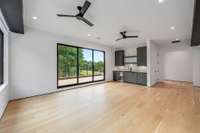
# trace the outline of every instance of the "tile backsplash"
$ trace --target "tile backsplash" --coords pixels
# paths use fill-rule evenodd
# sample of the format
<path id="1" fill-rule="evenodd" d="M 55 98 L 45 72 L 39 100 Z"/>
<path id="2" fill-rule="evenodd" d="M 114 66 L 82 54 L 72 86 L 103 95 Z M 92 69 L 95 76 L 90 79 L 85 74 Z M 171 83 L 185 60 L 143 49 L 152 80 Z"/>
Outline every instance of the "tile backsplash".
<path id="1" fill-rule="evenodd" d="M 135 64 L 130 64 L 128 65 L 116 67 L 115 68 L 114 70 L 117 71 L 130 71 L 131 70 L 137 72 L 147 72 L 147 66 L 138 66 Z"/>

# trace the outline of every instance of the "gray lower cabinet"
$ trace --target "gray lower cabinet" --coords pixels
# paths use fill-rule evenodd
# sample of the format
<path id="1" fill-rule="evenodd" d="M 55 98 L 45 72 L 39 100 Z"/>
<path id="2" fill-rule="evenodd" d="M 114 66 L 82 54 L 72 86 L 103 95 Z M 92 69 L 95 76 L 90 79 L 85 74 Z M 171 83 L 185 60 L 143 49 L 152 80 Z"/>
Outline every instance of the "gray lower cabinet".
<path id="1" fill-rule="evenodd" d="M 123 78 L 124 82 L 132 83 L 136 83 L 137 81 L 137 73 L 131 72 L 124 72 Z"/>
<path id="2" fill-rule="evenodd" d="M 137 73 L 137 82 L 138 84 L 147 85 L 147 74 L 145 73 Z"/>
<path id="3" fill-rule="evenodd" d="M 121 79 L 120 72 L 118 71 L 113 71 L 113 80 L 116 81 L 122 80 Z"/>
<path id="4" fill-rule="evenodd" d="M 147 73 L 135 72 L 124 72 L 123 78 L 124 82 L 132 83 L 136 84 L 147 85 Z"/>

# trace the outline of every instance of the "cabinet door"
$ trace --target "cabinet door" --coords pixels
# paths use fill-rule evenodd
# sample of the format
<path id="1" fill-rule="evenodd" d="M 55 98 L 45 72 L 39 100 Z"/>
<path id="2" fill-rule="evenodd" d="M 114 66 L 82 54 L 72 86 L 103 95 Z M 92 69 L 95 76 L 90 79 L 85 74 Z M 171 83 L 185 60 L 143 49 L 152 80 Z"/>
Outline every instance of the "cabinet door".
<path id="1" fill-rule="evenodd" d="M 141 47 L 137 48 L 137 65 L 140 66 L 147 66 L 147 47 Z"/>
<path id="2" fill-rule="evenodd" d="M 137 81 L 137 74 L 132 72 L 124 72 L 124 82 L 132 83 L 136 83 Z"/>
<path id="3" fill-rule="evenodd" d="M 137 65 L 140 66 L 142 61 L 142 57 L 141 48 L 137 48 Z"/>
<path id="4" fill-rule="evenodd" d="M 143 50 L 143 63 L 142 61 L 143 66 L 147 66 L 147 47 L 144 47 Z"/>
<path id="5" fill-rule="evenodd" d="M 143 73 L 143 83 L 141 84 L 146 85 L 147 85 L 147 73 Z"/>
<path id="6" fill-rule="evenodd" d="M 191 46 L 199 46 L 200 44 L 200 24 L 199 26 L 200 22 L 200 14 L 199 16 L 200 12 L 200 1 L 198 0 L 195 1 L 195 5 L 194 10 L 195 8 L 194 13 L 193 26 L 192 35 L 191 42 Z"/>
<path id="7" fill-rule="evenodd" d="M 121 80 L 120 72 L 116 71 L 113 71 L 113 79 L 114 81 L 118 81 Z"/>
<path id="8" fill-rule="evenodd" d="M 113 71 L 113 80 L 116 81 L 117 81 L 117 76 L 115 71 Z"/>
<path id="9" fill-rule="evenodd" d="M 123 80 L 124 82 L 128 82 L 128 78 L 129 80 L 128 76 L 129 78 L 128 72 L 124 72 L 123 76 Z"/>
<path id="10" fill-rule="evenodd" d="M 138 84 L 142 84 L 143 82 L 143 77 L 142 73 L 138 73 L 137 76 L 137 82 Z"/>
<path id="11" fill-rule="evenodd" d="M 147 74 L 145 73 L 138 73 L 137 76 L 137 83 L 142 85 L 146 85 L 147 83 Z"/>
<path id="12" fill-rule="evenodd" d="M 115 51 L 115 66 L 124 66 L 124 51 L 122 50 L 120 51 Z"/>

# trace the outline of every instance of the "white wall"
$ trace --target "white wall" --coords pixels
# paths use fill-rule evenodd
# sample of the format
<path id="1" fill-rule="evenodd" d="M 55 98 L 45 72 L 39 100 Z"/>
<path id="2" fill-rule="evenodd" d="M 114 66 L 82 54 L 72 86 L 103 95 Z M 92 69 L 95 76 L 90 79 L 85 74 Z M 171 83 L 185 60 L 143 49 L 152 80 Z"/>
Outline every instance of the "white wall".
<path id="1" fill-rule="evenodd" d="M 148 86 L 152 86 L 158 82 L 159 80 L 159 46 L 152 41 L 148 40 L 150 41 L 147 41 L 147 65 L 148 81 Z"/>
<path id="2" fill-rule="evenodd" d="M 186 42 L 186 43 L 173 44 L 169 44 L 165 45 L 164 44 L 160 45 L 160 53 L 160 62 L 159 60 L 160 68 L 160 79 L 163 80 L 170 80 L 181 81 L 185 81 L 192 82 L 193 80 L 193 69 L 192 52 L 192 48 L 187 44 L 190 44 Z"/>
<path id="3" fill-rule="evenodd" d="M 200 47 L 194 47 L 192 48 L 193 56 L 193 85 L 196 86 L 200 86 Z"/>
<path id="4" fill-rule="evenodd" d="M 6 24 L 2 14 L 0 10 L 0 29 L 3 31 L 4 35 L 4 84 L 0 86 L 0 118 L 1 118 L 6 107 L 8 103 L 9 97 L 9 92 L 8 71 L 8 47 L 9 41 L 8 43 L 9 39 L 9 30 Z"/>
<path id="5" fill-rule="evenodd" d="M 11 89 L 12 87 L 11 95 L 11 99 L 14 99 L 26 97 L 42 94 L 57 91 L 57 43 L 62 43 L 72 45 L 80 46 L 88 48 L 92 48 L 106 51 L 106 81 L 112 80 L 112 71 L 114 67 L 114 58 L 113 49 L 102 45 L 97 45 L 79 40 L 53 34 L 26 27 L 25 28 L 25 34 L 23 35 L 16 34 L 12 34 L 11 55 Z"/>

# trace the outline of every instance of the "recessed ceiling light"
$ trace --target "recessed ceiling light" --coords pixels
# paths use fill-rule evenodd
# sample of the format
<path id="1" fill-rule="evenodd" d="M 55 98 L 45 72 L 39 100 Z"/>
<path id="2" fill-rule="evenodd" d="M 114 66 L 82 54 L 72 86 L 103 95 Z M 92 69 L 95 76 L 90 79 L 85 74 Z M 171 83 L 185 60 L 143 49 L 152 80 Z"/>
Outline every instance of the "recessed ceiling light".
<path id="1" fill-rule="evenodd" d="M 170 27 L 171 30 L 175 30 L 175 27 L 173 26 Z"/>
<path id="2" fill-rule="evenodd" d="M 163 3 L 165 1 L 163 0 L 158 0 L 159 3 Z"/>
<path id="3" fill-rule="evenodd" d="M 38 18 L 35 16 L 32 17 L 33 20 L 37 20 Z"/>
<path id="4" fill-rule="evenodd" d="M 176 38 L 175 40 L 177 41 L 181 39 Z"/>
<path id="5" fill-rule="evenodd" d="M 92 36 L 90 35 L 92 34 L 88 34 L 88 37 Z"/>

